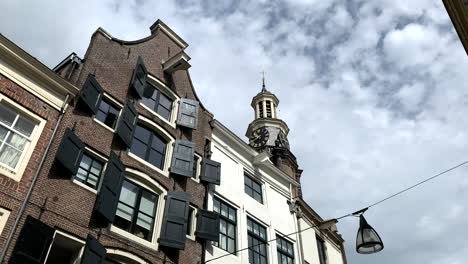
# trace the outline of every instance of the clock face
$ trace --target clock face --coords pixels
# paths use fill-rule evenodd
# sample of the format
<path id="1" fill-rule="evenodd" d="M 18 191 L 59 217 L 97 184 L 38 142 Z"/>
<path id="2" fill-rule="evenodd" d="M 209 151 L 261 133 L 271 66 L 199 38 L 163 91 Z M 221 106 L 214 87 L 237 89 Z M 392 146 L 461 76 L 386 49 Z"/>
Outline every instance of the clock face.
<path id="1" fill-rule="evenodd" d="M 263 147 L 267 142 L 269 138 L 269 131 L 264 127 L 260 127 L 253 132 L 252 135 L 249 140 L 250 146 L 257 148 Z"/>

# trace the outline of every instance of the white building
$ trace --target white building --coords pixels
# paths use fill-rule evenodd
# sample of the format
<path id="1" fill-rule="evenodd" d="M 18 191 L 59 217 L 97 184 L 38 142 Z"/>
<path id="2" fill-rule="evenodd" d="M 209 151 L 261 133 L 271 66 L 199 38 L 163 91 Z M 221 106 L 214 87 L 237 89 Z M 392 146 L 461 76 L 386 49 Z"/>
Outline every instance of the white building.
<path id="1" fill-rule="evenodd" d="M 286 123 L 278 118 L 276 111 L 279 101 L 275 95 L 267 91 L 264 85 L 262 91 L 253 98 L 252 106 L 255 110 L 255 119 L 249 126 L 246 134 L 250 140 L 249 145 L 218 121 L 214 120 L 211 149 L 212 153 L 211 160 L 221 163 L 221 180 L 220 185 L 210 187 L 206 209 L 220 213 L 220 226 L 219 241 L 206 244 L 205 263 L 246 263 L 261 264 L 265 263 L 294 264 L 304 263 L 315 264 L 346 264 L 342 237 L 329 229 L 323 230 L 314 227 L 324 221 L 302 199 L 299 179 L 302 171 L 298 167 L 296 159 L 289 149 L 287 137 L 289 130 Z M 297 232 L 307 228 L 305 232 Z"/>

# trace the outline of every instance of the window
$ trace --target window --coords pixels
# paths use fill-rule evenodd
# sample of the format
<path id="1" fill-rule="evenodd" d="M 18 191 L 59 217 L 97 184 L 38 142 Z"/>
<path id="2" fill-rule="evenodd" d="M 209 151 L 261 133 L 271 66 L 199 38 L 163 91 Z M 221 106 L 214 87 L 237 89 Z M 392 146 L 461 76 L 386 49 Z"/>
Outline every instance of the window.
<path id="1" fill-rule="evenodd" d="M 99 181 L 103 170 L 104 164 L 101 162 L 84 153 L 81 160 L 77 173 L 74 177 L 74 179 L 94 189 L 98 188 Z"/>
<path id="2" fill-rule="evenodd" d="M 276 240 L 277 248 L 278 260 L 278 264 L 293 264 L 294 262 L 294 257 L 293 244 L 285 239 L 278 235 L 277 236 L 277 242 Z"/>
<path id="3" fill-rule="evenodd" d="M 37 123 L 33 122 L 33 121 L 9 107 L 2 101 L 0 104 L 0 165 L 5 166 L 13 170 L 17 168 L 20 160 L 32 139 L 32 135 Z"/>
<path id="4" fill-rule="evenodd" d="M 319 256 L 320 264 L 325 264 L 327 263 L 326 254 L 326 249 L 324 241 L 321 238 L 317 237 L 316 237 L 318 252 Z"/>
<path id="5" fill-rule="evenodd" d="M 160 136 L 154 132 L 140 125 L 137 125 L 130 150 L 134 154 L 162 170 L 164 167 L 164 163 L 166 152 L 167 145 L 167 141 Z"/>
<path id="6" fill-rule="evenodd" d="M 157 209 L 158 195 L 151 192 L 143 188 L 128 180 L 124 180 L 123 183 L 115 218 L 113 225 L 128 232 L 133 234 L 138 237 L 151 242 L 153 235 L 156 211 Z"/>
<path id="7" fill-rule="evenodd" d="M 147 84 L 145 88 L 146 89 L 153 89 L 152 96 L 150 97 L 143 97 L 142 99 L 142 103 L 146 106 L 148 107 L 167 120 L 170 120 L 171 116 L 172 107 L 173 101 L 167 96 L 154 87 L 148 84 Z"/>
<path id="8" fill-rule="evenodd" d="M 261 184 L 246 175 L 244 175 L 244 189 L 246 194 L 247 194 L 256 200 L 261 203 L 263 203 L 263 199 L 262 195 Z"/>
<path id="9" fill-rule="evenodd" d="M 271 101 L 266 101 L 266 116 L 270 118 L 272 117 L 272 114 Z"/>
<path id="10" fill-rule="evenodd" d="M 104 124 L 112 129 L 114 129 L 116 125 L 119 114 L 120 111 L 110 102 L 107 98 L 103 97 L 98 108 L 95 118 Z"/>
<path id="11" fill-rule="evenodd" d="M 254 264 L 267 264 L 267 241 L 266 228 L 254 221 L 247 217 L 247 230 L 248 236 L 249 258 L 249 263 Z"/>
<path id="12" fill-rule="evenodd" d="M 10 214 L 10 211 L 6 209 L 0 207 L 0 235 L 1 235 Z"/>
<path id="13" fill-rule="evenodd" d="M 190 237 L 193 237 L 195 229 L 194 226 L 195 228 L 194 222 L 195 224 L 195 208 L 194 208 L 190 206 L 189 209 L 188 219 L 187 226 L 186 235 Z"/>
<path id="14" fill-rule="evenodd" d="M 62 232 L 56 232 L 55 236 L 49 251 L 45 264 L 66 263 L 74 263 L 78 261 L 81 257 L 81 253 L 82 249 L 85 245 L 84 241 L 82 241 Z"/>
<path id="15" fill-rule="evenodd" d="M 216 246 L 229 252 L 233 254 L 236 250 L 236 209 L 235 209 L 226 203 L 222 201 L 217 198 L 214 198 L 214 212 L 217 212 L 220 216 L 220 223 L 219 242 L 215 243 Z"/>

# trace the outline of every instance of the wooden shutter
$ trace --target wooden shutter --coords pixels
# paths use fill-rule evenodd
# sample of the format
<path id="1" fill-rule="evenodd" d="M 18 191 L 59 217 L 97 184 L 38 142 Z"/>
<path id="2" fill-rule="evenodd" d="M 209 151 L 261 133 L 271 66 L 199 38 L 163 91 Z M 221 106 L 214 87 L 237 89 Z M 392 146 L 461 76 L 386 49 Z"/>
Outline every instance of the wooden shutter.
<path id="1" fill-rule="evenodd" d="M 24 225 L 20 233 L 10 259 L 9 263 L 14 264 L 42 264 L 44 261 L 47 254 L 55 232 L 55 229 L 40 221 L 28 215 Z"/>
<path id="2" fill-rule="evenodd" d="M 178 125 L 190 128 L 195 129 L 197 128 L 198 120 L 199 102 L 197 101 L 185 98 L 182 98 L 180 101 L 177 121 L 176 122 Z"/>
<path id="3" fill-rule="evenodd" d="M 220 221 L 219 214 L 215 212 L 199 209 L 197 219 L 197 229 L 195 233 L 198 238 L 218 242 L 219 240 L 219 233 Z"/>
<path id="4" fill-rule="evenodd" d="M 186 233 L 188 217 L 189 207 L 190 194 L 183 192 L 168 192 L 166 199 L 164 214 L 159 241 L 159 244 L 163 246 L 179 249 L 184 249 L 185 245 Z"/>
<path id="5" fill-rule="evenodd" d="M 84 144 L 76 134 L 69 128 L 67 128 L 63 137 L 60 145 L 56 154 L 56 158 L 72 175 L 76 174 L 83 154 Z"/>
<path id="6" fill-rule="evenodd" d="M 131 83 L 131 85 L 136 92 L 141 99 L 145 93 L 147 71 L 145 66 L 141 57 L 138 57 L 136 66 L 133 75 Z"/>
<path id="7" fill-rule="evenodd" d="M 174 146 L 174 150 L 172 156 L 172 160 L 170 170 L 170 172 L 183 176 L 188 177 L 192 177 L 193 173 L 194 161 L 194 157 L 195 143 L 185 140 L 176 140 Z"/>
<path id="8" fill-rule="evenodd" d="M 99 264 L 104 263 L 104 262 L 106 255 L 106 250 L 102 244 L 90 234 L 88 234 L 86 242 L 86 246 L 85 246 L 81 260 L 80 264 Z"/>
<path id="9" fill-rule="evenodd" d="M 138 113 L 133 104 L 129 102 L 127 102 L 124 108 L 120 119 L 119 120 L 115 133 L 118 135 L 127 147 L 130 147 L 133 137 L 138 116 Z"/>
<path id="10" fill-rule="evenodd" d="M 96 114 L 99 106 L 100 101 L 102 97 L 103 91 L 103 89 L 97 81 L 94 76 L 90 74 L 87 78 L 80 92 L 80 98 L 86 107 L 94 114 Z"/>
<path id="11" fill-rule="evenodd" d="M 202 173 L 200 177 L 201 180 L 207 182 L 218 185 L 220 185 L 220 180 L 221 164 L 218 162 L 212 160 L 206 159 L 204 159 L 202 167 Z"/>
<path id="12" fill-rule="evenodd" d="M 123 164 L 115 153 L 111 151 L 111 153 L 106 169 L 103 180 L 95 205 L 95 211 L 105 218 L 109 222 L 113 222 L 115 215 L 119 199 L 122 184 L 123 180 L 123 175 L 125 168 Z"/>

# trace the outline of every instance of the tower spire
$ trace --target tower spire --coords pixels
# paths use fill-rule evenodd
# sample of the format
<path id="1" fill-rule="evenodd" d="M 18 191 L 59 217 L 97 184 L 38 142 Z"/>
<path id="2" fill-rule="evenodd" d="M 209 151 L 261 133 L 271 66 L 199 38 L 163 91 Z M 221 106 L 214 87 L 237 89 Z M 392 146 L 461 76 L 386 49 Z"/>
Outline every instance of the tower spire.
<path id="1" fill-rule="evenodd" d="M 265 84 L 265 73 L 267 72 L 263 71 L 261 72 L 262 74 L 262 90 L 260 91 L 264 92 L 267 92 Z"/>

